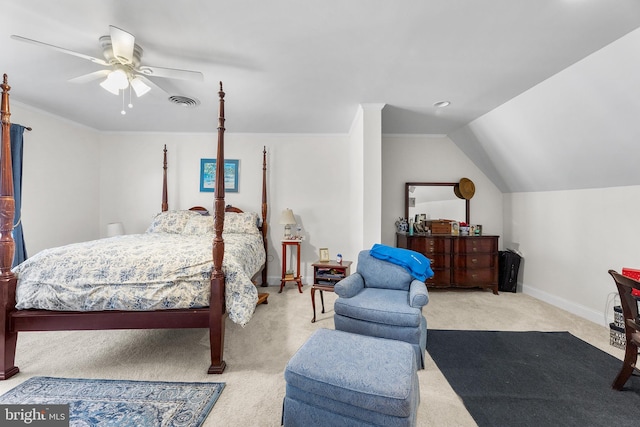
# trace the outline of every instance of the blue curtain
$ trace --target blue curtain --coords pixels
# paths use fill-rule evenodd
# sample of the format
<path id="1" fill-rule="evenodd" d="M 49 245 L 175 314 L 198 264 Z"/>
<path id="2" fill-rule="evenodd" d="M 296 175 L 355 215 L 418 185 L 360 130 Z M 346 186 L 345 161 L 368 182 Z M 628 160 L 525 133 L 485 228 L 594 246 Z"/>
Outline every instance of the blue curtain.
<path id="1" fill-rule="evenodd" d="M 27 254 L 24 242 L 22 222 L 21 219 L 21 204 L 22 182 L 23 146 L 23 134 L 26 127 L 16 124 L 11 124 L 10 133 L 13 174 L 14 195 L 15 203 L 15 217 L 14 222 L 18 225 L 14 227 L 13 236 L 15 243 L 15 253 L 12 267 L 17 265 L 27 259 Z"/>

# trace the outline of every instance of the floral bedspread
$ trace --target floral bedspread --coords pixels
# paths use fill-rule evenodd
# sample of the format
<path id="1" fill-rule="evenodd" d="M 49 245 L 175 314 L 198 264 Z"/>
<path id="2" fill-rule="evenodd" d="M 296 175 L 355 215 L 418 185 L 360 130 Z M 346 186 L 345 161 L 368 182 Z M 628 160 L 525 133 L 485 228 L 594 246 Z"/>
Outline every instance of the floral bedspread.
<path id="1" fill-rule="evenodd" d="M 212 268 L 212 235 L 190 235 L 158 232 L 121 236 L 73 244 L 42 251 L 14 268 L 18 281 L 16 300 L 18 309 L 40 309 L 64 311 L 84 311 L 117 310 L 140 311 L 179 308 L 196 308 L 209 306 L 210 276 Z M 257 234 L 232 234 L 224 234 L 225 250 L 223 264 L 226 286 L 225 290 L 226 308 L 231 320 L 244 326 L 253 314 L 257 300 L 257 290 L 251 280 L 265 262 L 266 258 L 261 236 Z"/>

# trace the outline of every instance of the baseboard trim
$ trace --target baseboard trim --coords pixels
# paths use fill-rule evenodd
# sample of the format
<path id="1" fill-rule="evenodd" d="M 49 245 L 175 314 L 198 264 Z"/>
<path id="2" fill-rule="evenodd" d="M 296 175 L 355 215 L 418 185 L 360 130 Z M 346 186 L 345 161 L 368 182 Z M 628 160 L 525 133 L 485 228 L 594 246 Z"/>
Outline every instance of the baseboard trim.
<path id="1" fill-rule="evenodd" d="M 613 319 L 605 321 L 605 314 L 576 303 L 538 289 L 534 287 L 528 286 L 523 284 L 522 289 L 523 293 L 548 303 L 566 311 L 591 321 L 599 325 L 602 325 L 608 328 L 609 323 Z"/>

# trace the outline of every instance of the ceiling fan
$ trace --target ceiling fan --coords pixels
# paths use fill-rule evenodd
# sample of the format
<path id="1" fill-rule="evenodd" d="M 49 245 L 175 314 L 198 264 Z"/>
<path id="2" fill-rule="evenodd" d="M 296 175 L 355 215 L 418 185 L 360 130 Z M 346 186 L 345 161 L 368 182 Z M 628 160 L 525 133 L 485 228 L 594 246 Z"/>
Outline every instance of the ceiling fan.
<path id="1" fill-rule="evenodd" d="M 75 83 L 84 83 L 102 78 L 105 78 L 100 84 L 104 89 L 116 95 L 120 95 L 120 90 L 131 88 L 135 92 L 137 97 L 141 97 L 153 87 L 161 88 L 146 78 L 153 77 L 199 81 L 204 81 L 202 72 L 146 65 L 141 64 L 143 52 L 142 47 L 135 43 L 135 38 L 131 33 L 114 26 L 109 26 L 109 34 L 98 38 L 104 59 L 95 57 L 17 35 L 11 35 L 12 39 L 54 49 L 60 52 L 85 59 L 108 68 L 68 80 Z"/>

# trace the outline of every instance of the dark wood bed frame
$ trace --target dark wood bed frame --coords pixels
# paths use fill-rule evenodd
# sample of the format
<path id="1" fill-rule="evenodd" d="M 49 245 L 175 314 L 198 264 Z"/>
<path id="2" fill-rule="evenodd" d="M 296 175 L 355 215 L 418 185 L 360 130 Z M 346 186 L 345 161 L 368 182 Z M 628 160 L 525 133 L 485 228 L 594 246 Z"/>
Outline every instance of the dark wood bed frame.
<path id="1" fill-rule="evenodd" d="M 86 330 L 209 328 L 211 364 L 208 370 L 208 374 L 221 374 L 226 366 L 223 356 L 226 314 L 225 303 L 225 279 L 222 267 L 224 252 L 223 228 L 225 208 L 224 169 L 224 92 L 220 82 L 216 175 L 214 209 L 213 268 L 211 278 L 210 307 L 197 309 L 176 309 L 153 311 L 117 311 L 71 312 L 40 310 L 15 310 L 15 300 L 17 280 L 11 269 L 15 248 L 12 232 L 15 213 L 11 159 L 9 89 L 7 74 L 3 75 L 1 107 L 2 137 L 0 145 L 0 332 L 0 353 L 2 357 L 0 364 L 0 380 L 8 379 L 20 371 L 15 365 L 15 356 L 18 333 L 26 331 L 55 331 Z M 262 230 L 266 249 L 267 215 L 266 190 L 266 147 L 263 154 Z M 167 210 L 166 171 L 166 150 L 165 155 L 162 211 Z M 262 286 L 266 286 L 266 262 L 262 274 Z"/>

